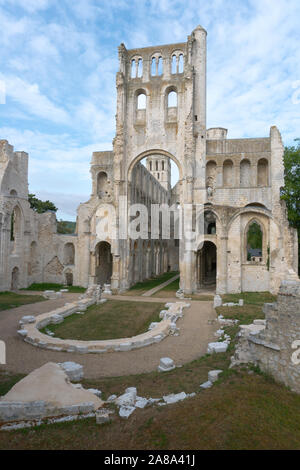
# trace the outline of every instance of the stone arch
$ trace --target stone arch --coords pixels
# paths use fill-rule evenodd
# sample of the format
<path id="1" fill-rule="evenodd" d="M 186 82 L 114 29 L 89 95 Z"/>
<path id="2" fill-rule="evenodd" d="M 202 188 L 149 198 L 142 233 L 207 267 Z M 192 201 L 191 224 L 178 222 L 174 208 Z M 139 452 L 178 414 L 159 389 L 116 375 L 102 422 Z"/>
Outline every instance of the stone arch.
<path id="1" fill-rule="evenodd" d="M 67 265 L 74 265 L 75 263 L 75 248 L 73 243 L 69 242 L 64 245 L 64 264 Z"/>
<path id="2" fill-rule="evenodd" d="M 223 166 L 223 186 L 226 187 L 232 187 L 233 185 L 233 176 L 234 178 L 233 169 L 233 164 L 232 160 L 228 159 L 224 161 Z"/>
<path id="3" fill-rule="evenodd" d="M 36 274 L 39 270 L 38 251 L 38 246 L 36 241 L 32 241 L 30 245 L 30 257 L 28 265 L 28 275 L 32 275 Z"/>
<path id="4" fill-rule="evenodd" d="M 265 187 L 269 185 L 269 164 L 267 159 L 263 158 L 262 158 L 258 161 L 257 166 L 257 186 L 261 187 Z"/>
<path id="5" fill-rule="evenodd" d="M 99 197 L 104 197 L 107 192 L 107 186 L 108 176 L 106 172 L 102 171 L 100 171 L 97 175 L 97 193 Z"/>
<path id="6" fill-rule="evenodd" d="M 266 231 L 263 223 L 256 217 L 252 217 L 247 223 L 244 230 L 244 242 L 243 257 L 245 261 L 250 262 L 254 261 L 257 262 L 264 262 L 264 251 L 265 253 L 264 247 L 266 243 Z M 257 225 L 261 233 L 261 238 L 259 241 L 259 246 L 253 248 L 249 246 L 249 231 L 253 225 Z M 255 250 L 252 253 L 251 250 Z"/>
<path id="7" fill-rule="evenodd" d="M 213 160 L 209 160 L 206 164 L 206 188 L 213 188 L 215 187 L 216 179 L 216 171 L 217 165 L 215 161 Z"/>
<path id="8" fill-rule="evenodd" d="M 216 286 L 217 280 L 217 246 L 213 241 L 209 240 L 204 240 L 198 247 L 196 260 L 197 282 L 197 289 L 212 287 Z"/>
<path id="9" fill-rule="evenodd" d="M 73 276 L 73 271 L 69 268 L 64 271 L 64 276 L 65 284 L 68 286 L 72 286 L 73 284 L 74 277 Z"/>
<path id="10" fill-rule="evenodd" d="M 240 186 L 243 187 L 250 187 L 251 185 L 251 164 L 250 160 L 246 159 L 243 159 L 240 164 Z"/>
<path id="11" fill-rule="evenodd" d="M 12 271 L 11 280 L 11 290 L 17 290 L 19 287 L 19 273 L 20 275 L 19 269 L 18 267 L 14 267 Z"/>
<path id="12" fill-rule="evenodd" d="M 132 172 L 134 167 L 138 162 L 147 157 L 153 155 L 165 156 L 169 158 L 174 161 L 178 168 L 179 174 L 179 181 L 183 179 L 183 173 L 182 166 L 178 159 L 173 155 L 167 151 L 160 149 L 152 149 L 143 152 L 134 158 L 130 163 L 128 167 L 127 175 L 128 177 L 128 181 L 131 182 L 132 176 Z"/>
<path id="13" fill-rule="evenodd" d="M 106 283 L 110 284 L 112 273 L 112 260 L 111 245 L 107 241 L 102 241 L 97 244 L 95 248 L 96 264 L 95 272 L 97 283 L 102 285 Z"/>
<path id="14" fill-rule="evenodd" d="M 16 205 L 13 210 L 11 214 L 10 221 L 10 239 L 13 244 L 12 249 L 13 252 L 16 252 L 20 246 L 22 233 L 22 212 L 19 206 L 20 205 Z"/>

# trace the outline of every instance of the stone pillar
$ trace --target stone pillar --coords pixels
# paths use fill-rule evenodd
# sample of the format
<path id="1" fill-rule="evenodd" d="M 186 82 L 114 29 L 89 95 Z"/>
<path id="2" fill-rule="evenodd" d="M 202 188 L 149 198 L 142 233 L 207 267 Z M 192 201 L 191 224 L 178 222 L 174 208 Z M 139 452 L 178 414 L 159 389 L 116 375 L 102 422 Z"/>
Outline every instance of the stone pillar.
<path id="1" fill-rule="evenodd" d="M 227 249 L 228 237 L 223 235 L 223 236 L 217 238 L 218 243 L 217 244 L 217 267 L 216 288 L 216 294 L 223 294 L 227 292 Z"/>

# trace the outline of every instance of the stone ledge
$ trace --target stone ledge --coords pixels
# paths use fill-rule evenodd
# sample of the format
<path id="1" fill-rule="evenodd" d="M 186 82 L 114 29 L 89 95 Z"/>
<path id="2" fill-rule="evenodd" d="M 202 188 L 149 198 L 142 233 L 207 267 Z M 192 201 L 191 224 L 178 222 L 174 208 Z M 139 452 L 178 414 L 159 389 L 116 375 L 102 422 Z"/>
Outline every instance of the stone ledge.
<path id="1" fill-rule="evenodd" d="M 166 304 L 166 310 L 162 311 L 161 320 L 154 328 L 142 334 L 129 338 L 122 338 L 110 340 L 97 340 L 93 341 L 71 340 L 66 340 L 49 336 L 40 332 L 39 329 L 43 328 L 52 323 L 56 323 L 58 318 L 65 318 L 77 312 L 80 308 L 85 310 L 95 302 L 91 299 L 81 299 L 79 302 L 69 303 L 62 307 L 49 312 L 38 315 L 35 319 L 35 323 L 30 323 L 26 324 L 26 329 L 19 331 L 19 335 L 23 338 L 24 341 L 36 347 L 55 351 L 79 353 L 81 354 L 94 353 L 98 354 L 101 353 L 119 351 L 128 351 L 160 342 L 174 330 L 174 323 L 183 316 L 182 312 L 184 308 L 188 308 L 190 305 L 184 302 L 177 302 Z"/>

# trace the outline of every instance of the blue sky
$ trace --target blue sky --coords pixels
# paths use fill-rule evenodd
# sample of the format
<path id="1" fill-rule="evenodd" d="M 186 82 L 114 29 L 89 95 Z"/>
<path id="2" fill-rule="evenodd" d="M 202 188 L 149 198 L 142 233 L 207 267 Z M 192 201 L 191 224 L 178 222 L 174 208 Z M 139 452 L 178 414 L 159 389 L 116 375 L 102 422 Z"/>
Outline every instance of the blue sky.
<path id="1" fill-rule="evenodd" d="M 56 0 L 0 0 L 0 29 L 1 51 L 0 81 L 6 85 L 6 104 L 0 104 L 0 138 L 8 140 L 16 149 L 29 152 L 29 190 L 40 197 L 52 200 L 59 207 L 58 218 L 75 219 L 77 204 L 88 200 L 91 190 L 89 163 L 93 151 L 111 149 L 115 130 L 115 74 L 118 68 L 117 47 L 123 41 L 128 48 L 185 41 L 188 34 L 200 23 L 208 32 L 208 127 L 221 126 L 229 129 L 228 138 L 268 136 L 270 125 L 277 125 L 282 133 L 285 144 L 291 144 L 300 134 L 300 0 L 57 0 Z"/>

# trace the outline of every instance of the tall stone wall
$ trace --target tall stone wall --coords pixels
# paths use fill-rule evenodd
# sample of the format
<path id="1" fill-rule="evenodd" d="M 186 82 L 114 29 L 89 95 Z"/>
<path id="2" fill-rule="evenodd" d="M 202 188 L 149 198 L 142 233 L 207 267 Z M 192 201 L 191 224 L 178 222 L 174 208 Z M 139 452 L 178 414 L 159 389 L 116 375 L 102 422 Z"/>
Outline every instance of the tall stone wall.
<path id="1" fill-rule="evenodd" d="M 232 359 L 232 365 L 236 365 L 249 362 L 257 364 L 262 370 L 270 374 L 278 381 L 283 383 L 294 391 L 300 394 L 300 281 L 282 281 L 279 291 L 277 303 L 264 305 L 264 312 L 266 317 L 265 322 L 258 320 L 251 325 L 241 326 L 240 339 L 233 358 Z"/>

